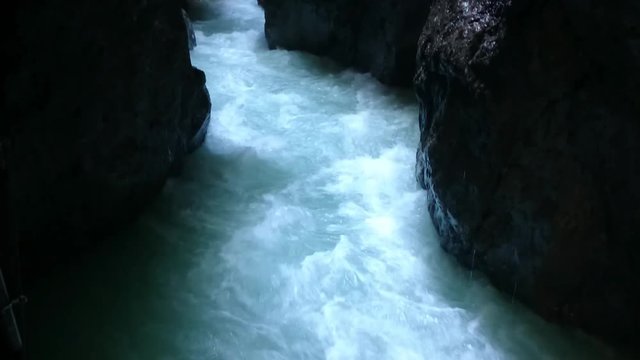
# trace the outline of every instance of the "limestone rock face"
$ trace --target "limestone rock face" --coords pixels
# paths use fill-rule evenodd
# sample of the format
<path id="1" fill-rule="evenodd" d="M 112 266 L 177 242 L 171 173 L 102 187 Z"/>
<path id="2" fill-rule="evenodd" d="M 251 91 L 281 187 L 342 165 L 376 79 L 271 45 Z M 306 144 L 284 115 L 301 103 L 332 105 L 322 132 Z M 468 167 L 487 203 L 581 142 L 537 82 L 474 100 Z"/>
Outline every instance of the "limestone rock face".
<path id="1" fill-rule="evenodd" d="M 420 40 L 415 84 L 421 104 L 420 117 L 421 141 L 417 156 L 417 178 L 428 193 L 429 208 L 444 248 L 467 266 L 484 271 L 497 287 L 521 300 L 550 320 L 578 326 L 613 340 L 631 341 L 639 329 L 640 247 L 638 227 L 640 217 L 640 3 L 630 0 L 603 2 L 579 1 L 434 0 Z"/>
<path id="2" fill-rule="evenodd" d="M 350 0 L 263 0 L 258 2 L 263 6 L 265 13 L 265 33 L 269 46 L 295 50 L 303 50 L 319 55 L 328 56 L 340 62 L 371 73 L 382 82 L 395 85 L 409 85 L 415 71 L 415 57 L 418 39 L 427 15 L 430 0 L 411 0 L 405 1 L 383 0 L 378 1 Z"/>
<path id="3" fill-rule="evenodd" d="M 11 216 L 10 221 L 1 222 L 4 227 L 11 226 L 12 239 L 19 237 L 24 265 L 37 267 L 39 263 L 31 260 L 60 256 L 75 247 L 81 247 L 111 232 L 133 218 L 159 192 L 170 172 L 178 168 L 185 155 L 203 142 L 211 106 L 203 72 L 193 67 L 190 61 L 188 32 L 178 0 L 110 1 L 68 0 L 64 1 L 24 1 L 5 6 L 6 24 L 10 24 L 13 31 L 3 34 L 6 46 L 3 85 L 4 92 L 0 125 L 0 161 L 3 209 Z"/>

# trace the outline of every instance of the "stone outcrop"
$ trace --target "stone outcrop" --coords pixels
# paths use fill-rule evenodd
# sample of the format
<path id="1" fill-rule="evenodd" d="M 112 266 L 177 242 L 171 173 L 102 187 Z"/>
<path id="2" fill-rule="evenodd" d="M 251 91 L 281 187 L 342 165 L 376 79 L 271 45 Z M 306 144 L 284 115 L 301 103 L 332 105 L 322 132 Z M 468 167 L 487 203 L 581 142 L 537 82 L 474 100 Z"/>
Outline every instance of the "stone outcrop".
<path id="1" fill-rule="evenodd" d="M 482 270 L 497 287 L 525 302 L 547 319 L 580 327 L 613 340 L 632 342 L 640 325 L 640 234 L 637 229 L 640 219 L 640 3 L 630 0 L 603 2 L 579 1 L 435 0 L 419 43 L 418 68 L 415 83 L 421 104 L 420 115 L 421 142 L 417 157 L 417 178 L 429 195 L 429 208 L 444 249 L 470 268 Z"/>
<path id="2" fill-rule="evenodd" d="M 189 39 L 179 0 L 110 1 L 68 0 L 64 1 L 21 1 L 3 5 L 4 25 L 10 24 L 11 31 L 4 33 L 3 96 L 0 125 L 0 179 L 3 189 L 1 209 L 6 209 L 12 219 L 1 222 L 13 238 L 19 238 L 23 265 L 36 272 L 37 268 L 109 234 L 136 216 L 160 190 L 170 173 L 178 170 L 186 154 L 198 146 L 204 139 L 211 106 L 203 72 L 191 66 L 189 52 Z M 3 262 L 14 255 L 5 250 Z M 9 248 L 6 236 L 2 241 L 3 249 Z"/>
<path id="3" fill-rule="evenodd" d="M 429 0 L 414 0 L 402 1 L 384 0 L 376 1 L 354 0 L 264 0 L 259 1 L 265 12 L 265 34 L 270 48 L 280 47 L 287 49 L 307 51 L 319 55 L 328 56 L 342 63 L 371 73 L 382 82 L 395 85 L 409 85 L 415 71 L 415 57 L 418 39 L 427 15 Z"/>

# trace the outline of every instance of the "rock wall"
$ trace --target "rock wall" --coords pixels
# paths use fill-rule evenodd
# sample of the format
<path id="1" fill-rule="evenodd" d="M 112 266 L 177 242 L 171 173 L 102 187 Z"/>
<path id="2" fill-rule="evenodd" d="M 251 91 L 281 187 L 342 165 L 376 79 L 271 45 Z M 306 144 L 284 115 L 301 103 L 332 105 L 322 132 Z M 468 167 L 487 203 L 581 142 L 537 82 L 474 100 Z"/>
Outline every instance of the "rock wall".
<path id="1" fill-rule="evenodd" d="M 14 1 L 3 6 L 4 24 L 10 24 L 10 31 L 2 33 L 5 45 L 0 135 L 0 169 L 4 184 L 3 205 L 13 218 L 4 225 L 12 227 L 11 233 L 20 238 L 21 255 L 24 266 L 33 270 L 109 234 L 136 216 L 161 189 L 170 172 L 178 170 L 185 155 L 203 142 L 209 118 L 210 106 L 204 74 L 190 64 L 188 35 L 179 0 L 111 1 L 67 0 L 62 1 Z"/>
<path id="2" fill-rule="evenodd" d="M 418 39 L 427 15 L 429 0 L 394 1 L 390 0 L 371 1 L 359 0 L 259 0 L 265 11 L 265 34 L 270 48 L 281 48 L 306 51 L 319 55 L 328 56 L 340 62 L 371 73 L 382 82 L 395 85 L 409 85 L 415 71 L 415 57 Z"/>
<path id="3" fill-rule="evenodd" d="M 215 2 L 219 0 L 180 0 L 185 11 L 189 14 L 191 19 L 196 20 L 206 20 L 210 19 L 215 16 Z"/>
<path id="4" fill-rule="evenodd" d="M 418 72 L 414 81 L 421 104 L 420 115 L 421 142 L 417 157 L 417 178 L 429 195 L 429 208 L 444 248 L 468 267 L 483 270 L 497 287 L 529 305 L 547 319 L 577 326 L 616 341 L 632 342 L 639 329 L 640 277 L 640 237 L 637 227 L 640 221 L 640 2 L 629 0 L 601 2 L 579 1 L 435 0 L 419 43 Z"/>

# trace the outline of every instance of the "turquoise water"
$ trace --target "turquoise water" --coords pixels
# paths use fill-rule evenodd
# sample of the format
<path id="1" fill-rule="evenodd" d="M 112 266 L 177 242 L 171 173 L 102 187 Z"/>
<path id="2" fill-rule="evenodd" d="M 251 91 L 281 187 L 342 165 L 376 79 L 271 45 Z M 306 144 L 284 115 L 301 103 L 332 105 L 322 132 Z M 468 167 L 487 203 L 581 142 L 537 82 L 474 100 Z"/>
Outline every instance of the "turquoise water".
<path id="1" fill-rule="evenodd" d="M 606 349 L 583 335 L 548 324 L 494 290 L 478 275 L 464 270 L 440 250 L 425 205 L 425 193 L 419 190 L 412 173 L 418 139 L 416 102 L 411 92 L 386 88 L 367 75 L 358 74 L 311 55 L 285 51 L 268 51 L 264 40 L 262 13 L 253 0 L 223 0 L 216 2 L 216 18 L 196 25 L 199 46 L 192 52 L 193 63 L 206 72 L 213 103 L 212 123 L 204 146 L 188 159 L 183 176 L 169 181 L 161 196 L 134 226 L 74 263 L 49 275 L 30 297 L 30 342 L 33 359 L 487 359 L 592 359 L 615 358 Z"/>

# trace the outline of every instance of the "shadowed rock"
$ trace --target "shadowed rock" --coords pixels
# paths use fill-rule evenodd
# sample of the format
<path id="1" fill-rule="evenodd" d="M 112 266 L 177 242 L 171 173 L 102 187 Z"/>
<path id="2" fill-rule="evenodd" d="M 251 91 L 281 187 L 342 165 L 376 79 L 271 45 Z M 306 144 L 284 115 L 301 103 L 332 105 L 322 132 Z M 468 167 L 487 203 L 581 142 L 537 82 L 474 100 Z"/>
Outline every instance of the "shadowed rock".
<path id="1" fill-rule="evenodd" d="M 286 49 L 303 50 L 319 55 L 326 55 L 346 65 L 352 65 L 361 70 L 370 72 L 382 82 L 395 85 L 400 84 L 409 85 L 415 71 L 415 56 L 419 35 L 426 18 L 429 0 L 392 1 L 336 0 L 329 1 L 309 0 L 264 0 L 260 2 L 265 11 L 265 34 L 270 48 L 282 47 Z"/>
<path id="2" fill-rule="evenodd" d="M 20 237 L 24 265 L 35 270 L 62 255 L 74 254 L 72 249 L 84 246 L 119 228 L 138 214 L 160 190 L 172 169 L 177 169 L 187 153 L 203 142 L 209 117 L 210 105 L 203 72 L 192 67 L 189 55 L 188 34 L 178 1 L 166 0 L 100 2 L 81 0 L 66 1 L 20 2 L 6 12 L 14 30 L 5 35 L 7 47 L 6 68 L 11 70 L 3 77 L 5 93 L 2 105 L 1 136 L 6 197 L 4 201 L 12 216 L 12 232 Z"/>
<path id="3" fill-rule="evenodd" d="M 444 248 L 466 265 L 484 271 L 496 286 L 526 303 L 549 320 L 574 325 L 616 341 L 632 341 L 639 329 L 640 249 L 637 226 L 640 221 L 640 85 L 640 5 L 634 1 L 593 2 L 571 1 L 435 0 L 421 38 L 418 56 L 419 69 L 414 82 L 421 102 L 420 118 L 421 142 L 417 157 L 417 178 L 429 194 L 429 208 Z"/>
<path id="4" fill-rule="evenodd" d="M 212 18 L 215 14 L 214 7 L 215 0 L 181 0 L 183 3 L 183 7 L 187 12 L 189 14 L 190 18 L 197 21 L 202 20 L 206 20 Z"/>

